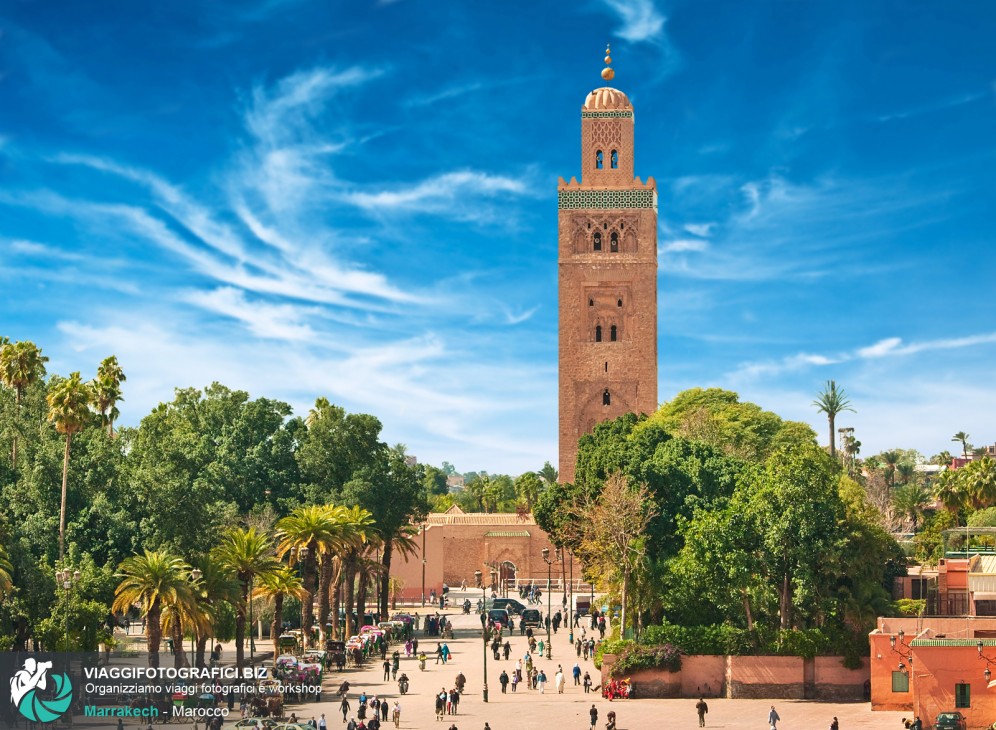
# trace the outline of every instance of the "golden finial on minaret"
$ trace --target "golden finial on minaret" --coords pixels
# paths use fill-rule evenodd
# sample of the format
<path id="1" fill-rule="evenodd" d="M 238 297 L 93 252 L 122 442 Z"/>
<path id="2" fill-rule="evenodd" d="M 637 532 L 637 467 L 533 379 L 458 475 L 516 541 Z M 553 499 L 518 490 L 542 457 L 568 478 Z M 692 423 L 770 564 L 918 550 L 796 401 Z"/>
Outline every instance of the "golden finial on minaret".
<path id="1" fill-rule="evenodd" d="M 612 62 L 610 46 L 607 44 L 606 53 L 604 60 L 606 66 L 601 73 L 602 78 L 606 81 L 611 81 L 614 77 L 614 71 L 611 67 Z"/>

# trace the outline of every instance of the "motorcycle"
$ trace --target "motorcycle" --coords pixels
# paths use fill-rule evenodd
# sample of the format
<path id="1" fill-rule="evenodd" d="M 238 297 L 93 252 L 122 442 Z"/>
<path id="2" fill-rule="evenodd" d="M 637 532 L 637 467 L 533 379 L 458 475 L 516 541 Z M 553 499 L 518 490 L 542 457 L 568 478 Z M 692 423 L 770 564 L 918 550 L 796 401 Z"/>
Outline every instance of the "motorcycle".
<path id="1" fill-rule="evenodd" d="M 468 599 L 464 601 L 463 606 L 463 613 L 466 614 L 470 614 L 471 603 Z"/>
<path id="2" fill-rule="evenodd" d="M 399 690 L 402 695 L 406 695 L 409 687 L 409 681 L 406 675 L 402 674 L 402 675 L 398 682 Z"/>
<path id="3" fill-rule="evenodd" d="M 419 666 L 420 670 L 424 671 L 425 669 L 427 656 L 423 653 L 419 655 Z"/>

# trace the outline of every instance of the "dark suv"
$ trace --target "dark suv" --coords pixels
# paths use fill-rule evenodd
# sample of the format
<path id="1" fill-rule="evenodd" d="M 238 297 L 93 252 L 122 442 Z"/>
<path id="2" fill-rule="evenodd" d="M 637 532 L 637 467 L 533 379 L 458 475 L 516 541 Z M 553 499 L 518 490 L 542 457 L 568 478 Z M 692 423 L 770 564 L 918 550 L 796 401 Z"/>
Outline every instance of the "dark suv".
<path id="1" fill-rule="evenodd" d="M 510 598 L 496 598 L 488 601 L 488 609 L 506 609 L 510 614 L 517 615 L 521 615 L 526 606 L 517 600 Z"/>
<path id="2" fill-rule="evenodd" d="M 522 610 L 521 619 L 522 625 L 527 628 L 540 626 L 542 622 L 540 611 L 536 609 L 527 609 Z"/>

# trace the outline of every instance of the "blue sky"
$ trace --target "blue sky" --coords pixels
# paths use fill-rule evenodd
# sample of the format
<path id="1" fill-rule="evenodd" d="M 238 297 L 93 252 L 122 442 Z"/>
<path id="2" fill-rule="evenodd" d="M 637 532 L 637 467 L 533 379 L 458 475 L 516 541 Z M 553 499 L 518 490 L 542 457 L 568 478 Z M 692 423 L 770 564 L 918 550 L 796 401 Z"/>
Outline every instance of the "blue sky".
<path id="1" fill-rule="evenodd" d="M 616 79 L 636 107 L 636 174 L 655 177 L 660 188 L 660 398 L 694 386 L 724 386 L 786 417 L 812 422 L 825 441 L 825 423 L 809 404 L 828 378 L 844 386 L 856 410 L 838 424 L 854 426 L 865 455 L 898 445 L 936 454 L 962 429 L 978 444 L 996 443 L 996 332 L 993 243 L 996 215 L 996 6 L 985 2 L 751 2 L 585 0 L 580 3 L 254 0 L 157 3 L 8 0 L 0 5 L 0 334 L 41 344 L 54 372 L 93 374 L 100 358 L 116 353 L 128 376 L 122 420 L 133 425 L 177 386 L 204 386 L 213 380 L 291 402 L 303 414 L 317 395 L 383 419 L 385 439 L 404 443 L 425 462 L 515 473 L 557 461 L 556 181 L 579 173 L 580 105 L 600 80 L 604 44 L 612 42 Z"/>

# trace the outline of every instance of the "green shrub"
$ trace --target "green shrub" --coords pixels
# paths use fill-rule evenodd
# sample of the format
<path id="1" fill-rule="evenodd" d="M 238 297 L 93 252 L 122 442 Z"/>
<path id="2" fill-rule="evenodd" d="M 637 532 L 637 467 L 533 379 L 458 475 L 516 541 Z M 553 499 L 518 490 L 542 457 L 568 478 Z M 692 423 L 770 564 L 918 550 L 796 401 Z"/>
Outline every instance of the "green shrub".
<path id="1" fill-rule="evenodd" d="M 606 640 L 597 643 L 593 660 L 594 666 L 600 670 L 604 654 L 612 654 L 616 655 L 620 654 L 626 649 L 634 645 L 633 641 Z"/>
<path id="2" fill-rule="evenodd" d="M 925 611 L 926 599 L 900 599 L 895 602 L 895 612 L 902 616 L 909 616 L 913 617 L 921 615 Z"/>
<path id="3" fill-rule="evenodd" d="M 610 671 L 611 677 L 623 677 L 637 670 L 644 669 L 663 669 L 669 672 L 676 672 L 681 670 L 681 651 L 674 644 L 667 644 L 648 646 L 633 644 L 622 649 Z"/>

